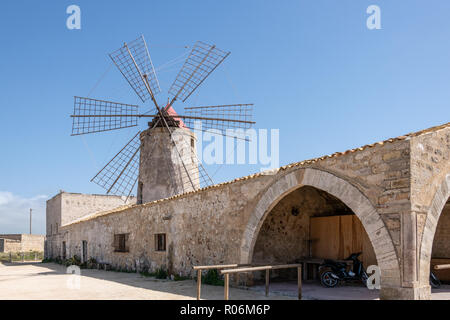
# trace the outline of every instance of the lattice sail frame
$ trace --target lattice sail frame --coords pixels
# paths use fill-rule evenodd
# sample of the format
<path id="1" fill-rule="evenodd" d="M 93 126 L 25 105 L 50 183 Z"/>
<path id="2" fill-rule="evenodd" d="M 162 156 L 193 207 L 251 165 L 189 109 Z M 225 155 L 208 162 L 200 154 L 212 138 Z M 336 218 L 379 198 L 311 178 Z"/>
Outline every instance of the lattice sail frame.
<path id="1" fill-rule="evenodd" d="M 138 106 L 108 101 L 74 96 L 74 112 L 72 116 L 73 121 L 72 126 L 72 136 L 115 130 L 138 126 Z"/>
<path id="2" fill-rule="evenodd" d="M 203 82 L 225 59 L 231 52 L 226 52 L 219 49 L 214 45 L 210 45 L 199 41 L 197 41 L 176 78 L 169 91 L 169 95 L 173 97 L 170 105 L 172 105 L 174 101 L 180 99 L 185 102 L 189 97 Z"/>
<path id="3" fill-rule="evenodd" d="M 114 63 L 133 89 L 143 102 L 145 102 L 151 98 L 151 96 L 142 77 L 142 76 L 146 75 L 151 89 L 154 95 L 160 92 L 159 82 L 156 76 L 155 70 L 150 56 L 146 42 L 143 36 L 133 41 L 123 44 L 125 45 L 109 55 Z"/>
<path id="4" fill-rule="evenodd" d="M 253 124 L 252 118 L 253 104 L 235 104 L 231 105 L 204 106 L 196 107 L 188 107 L 184 108 L 186 117 L 184 118 L 184 122 L 187 127 L 193 130 L 196 128 L 196 121 L 202 121 L 202 130 L 207 131 L 212 129 L 221 131 L 223 133 L 228 129 L 241 129 L 245 130 L 250 129 Z"/>
<path id="5" fill-rule="evenodd" d="M 75 97 L 72 135 L 76 135 L 113 130 L 136 126 L 139 118 L 144 117 L 157 117 L 161 113 L 167 115 L 165 111 L 169 109 L 176 100 L 181 98 L 184 102 L 225 59 L 230 53 L 221 50 L 212 45 L 197 41 L 168 92 L 173 98 L 166 108 L 160 110 L 155 99 L 152 99 L 155 104 L 156 108 L 144 114 L 138 114 L 139 106 L 108 101 L 79 97 Z M 141 100 L 145 102 L 161 91 L 144 37 L 140 37 L 110 54 L 111 59 Z M 140 147 L 139 131 L 91 181 L 107 190 L 107 194 L 122 195 L 128 194 L 127 199 L 131 194 L 137 182 L 139 173 Z M 203 131 L 214 129 L 248 129 L 254 122 L 247 121 L 251 118 L 251 104 L 242 104 L 238 105 L 228 105 L 186 108 L 187 115 L 178 117 L 185 119 L 186 127 L 195 130 L 194 122 L 195 118 L 202 121 Z M 191 177 L 196 177 L 194 183 L 204 187 L 214 183 L 197 157 L 195 150 L 191 150 L 198 169 L 191 166 L 189 171 L 184 164 L 186 170 L 181 173 L 190 176 L 187 180 L 185 175 L 183 181 L 192 180 Z M 167 121 L 160 121 L 164 122 L 172 137 L 172 128 L 167 126 Z M 183 160 L 179 152 L 181 162 Z"/>
<path id="6" fill-rule="evenodd" d="M 106 190 L 107 190 L 107 194 L 120 195 L 127 195 L 127 199 L 131 195 L 138 178 L 140 154 L 140 135 L 141 131 L 139 131 L 105 167 L 90 181 L 95 183 Z"/>

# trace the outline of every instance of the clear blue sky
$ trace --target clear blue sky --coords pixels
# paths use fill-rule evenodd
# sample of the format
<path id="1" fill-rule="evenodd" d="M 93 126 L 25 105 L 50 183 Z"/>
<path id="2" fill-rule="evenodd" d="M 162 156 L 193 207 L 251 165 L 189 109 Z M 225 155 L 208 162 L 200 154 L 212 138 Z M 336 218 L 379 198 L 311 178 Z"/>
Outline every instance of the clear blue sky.
<path id="1" fill-rule="evenodd" d="M 133 135 L 135 129 L 84 137 L 71 137 L 71 115 L 74 95 L 86 96 L 111 64 L 107 54 L 141 34 L 145 34 L 156 68 L 186 52 L 185 45 L 192 45 L 197 39 L 214 44 L 233 53 L 188 101 L 193 105 L 255 102 L 257 128 L 280 128 L 280 165 L 344 150 L 440 124 L 449 121 L 450 85 L 450 1 L 381 1 L 377 0 L 301 1 L 61 1 L 2 1 L 0 12 L 0 103 L 2 110 L 0 132 L 0 232 L 27 232 L 27 205 L 37 206 L 37 231 L 44 232 L 45 197 L 51 197 L 61 189 L 71 192 L 103 193 L 102 189 L 89 182 L 98 169 Z M 90 96 L 136 104 L 140 102 L 115 68 L 111 69 Z M 216 183 L 259 171 L 255 166 L 225 166 L 214 177 Z M 82 30 L 66 29 L 66 7 L 71 4 L 80 5 L 82 13 Z M 381 30 L 368 30 L 366 26 L 366 9 L 371 3 L 381 7 Z M 181 64 L 158 73 L 164 92 L 158 98 L 163 99 Z"/>

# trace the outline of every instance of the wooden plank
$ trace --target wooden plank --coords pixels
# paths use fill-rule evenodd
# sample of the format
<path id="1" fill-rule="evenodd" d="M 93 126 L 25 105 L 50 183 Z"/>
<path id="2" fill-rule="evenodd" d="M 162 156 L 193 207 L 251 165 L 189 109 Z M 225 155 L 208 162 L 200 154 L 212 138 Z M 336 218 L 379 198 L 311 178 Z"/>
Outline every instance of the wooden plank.
<path id="1" fill-rule="evenodd" d="M 344 259 L 354 252 L 353 241 L 353 215 L 347 215 L 345 216 L 340 216 L 340 232 L 339 255 L 339 259 Z"/>
<path id="2" fill-rule="evenodd" d="M 268 270 L 286 269 L 293 268 L 297 268 L 302 266 L 302 264 L 287 264 L 285 265 L 281 265 L 265 266 L 251 267 L 247 267 L 232 269 L 221 270 L 221 274 L 244 273 L 247 272 L 261 271 Z"/>
<path id="3" fill-rule="evenodd" d="M 313 240 L 312 245 L 312 254 L 314 257 L 330 259 L 339 259 L 339 230 L 340 220 L 339 216 L 332 216 L 330 217 L 312 217 L 310 220 L 310 239 Z"/>

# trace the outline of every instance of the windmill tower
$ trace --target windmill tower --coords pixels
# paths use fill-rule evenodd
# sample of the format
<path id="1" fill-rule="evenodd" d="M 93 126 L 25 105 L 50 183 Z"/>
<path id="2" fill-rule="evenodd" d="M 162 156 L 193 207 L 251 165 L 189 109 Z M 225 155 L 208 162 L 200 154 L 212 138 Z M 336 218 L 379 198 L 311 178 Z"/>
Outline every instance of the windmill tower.
<path id="1" fill-rule="evenodd" d="M 145 39 L 141 37 L 123 46 L 109 55 L 112 60 L 129 84 L 144 103 L 150 99 L 155 107 L 144 113 L 139 113 L 139 106 L 103 100 L 75 96 L 72 132 L 72 136 L 107 131 L 138 126 L 138 119 L 149 118 L 148 129 L 137 133 L 91 180 L 105 189 L 108 194 L 130 196 L 137 186 L 138 203 L 143 203 L 198 189 L 214 183 L 198 159 L 196 152 L 196 138 L 195 130 L 207 131 L 212 129 L 226 136 L 226 129 L 249 129 L 255 122 L 251 121 L 252 104 L 243 104 L 191 107 L 184 107 L 185 115 L 178 115 L 173 106 L 176 101 L 185 102 L 204 81 L 225 59 L 230 53 L 199 41 L 195 44 L 170 89 L 168 103 L 161 108 L 154 96 L 161 91 Z M 237 131 L 235 135 L 237 139 L 242 132 Z"/>

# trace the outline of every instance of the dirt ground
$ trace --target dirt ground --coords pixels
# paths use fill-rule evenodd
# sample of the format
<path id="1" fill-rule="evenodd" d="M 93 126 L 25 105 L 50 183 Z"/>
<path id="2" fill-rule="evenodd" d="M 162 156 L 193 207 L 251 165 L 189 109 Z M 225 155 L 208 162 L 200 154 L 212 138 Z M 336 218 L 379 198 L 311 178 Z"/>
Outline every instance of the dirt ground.
<path id="1" fill-rule="evenodd" d="M 104 299 L 109 300 L 130 299 L 161 300 L 196 299 L 196 284 L 193 280 L 179 281 L 159 280 L 152 278 L 147 278 L 135 273 L 124 273 L 94 270 L 81 270 L 81 278 L 66 273 L 66 267 L 51 263 L 44 264 L 40 263 L 0 263 L 0 300 L 31 299 L 53 300 L 57 299 L 68 300 L 91 300 Z M 347 286 L 331 289 L 324 288 L 316 283 L 305 283 L 303 287 L 303 297 L 308 300 L 325 299 L 347 299 L 354 300 L 359 299 L 370 300 L 378 298 L 378 292 L 369 290 L 360 286 Z M 256 286 L 248 289 L 230 288 L 230 299 L 235 300 L 296 299 L 296 283 L 271 283 L 269 297 L 264 297 L 264 286 Z M 202 285 L 202 299 L 223 299 L 223 287 Z M 434 290 L 433 299 L 450 299 L 450 285 L 438 290 Z"/>

